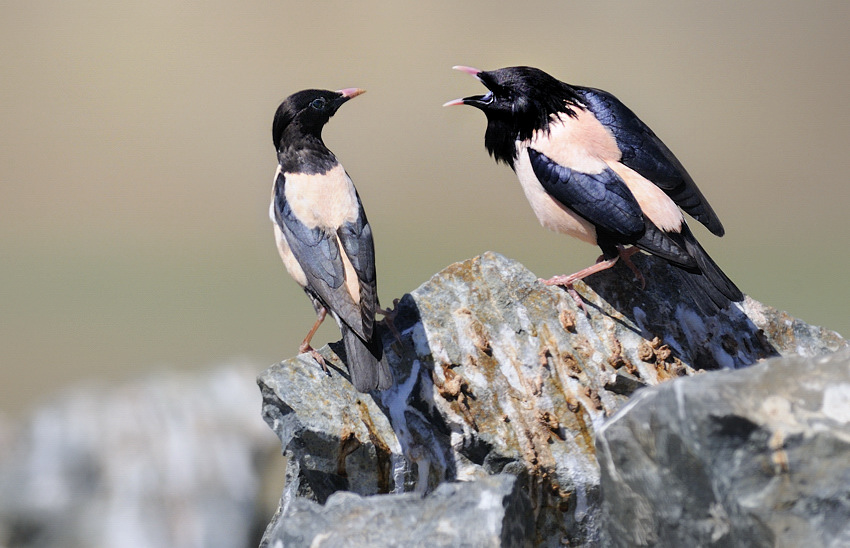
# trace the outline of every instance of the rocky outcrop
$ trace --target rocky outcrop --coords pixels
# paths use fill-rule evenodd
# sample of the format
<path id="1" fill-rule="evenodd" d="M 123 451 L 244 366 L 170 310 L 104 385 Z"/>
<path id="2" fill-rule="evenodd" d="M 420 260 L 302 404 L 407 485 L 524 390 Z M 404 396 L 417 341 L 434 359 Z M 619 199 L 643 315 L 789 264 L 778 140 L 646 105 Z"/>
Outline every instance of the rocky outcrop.
<path id="1" fill-rule="evenodd" d="M 827 357 L 774 359 L 741 371 L 715 373 L 664 384 L 642 391 L 598 430 L 597 439 L 605 514 L 605 546 L 635 547 L 644 546 L 702 546 L 827 547 L 850 546 L 850 352 L 844 351 Z"/>
<path id="2" fill-rule="evenodd" d="M 637 255 L 634 260 L 648 282 L 643 291 L 626 268 L 615 267 L 576 285 L 588 308 L 586 315 L 563 290 L 544 286 L 524 266 L 491 252 L 451 266 L 400 300 L 394 324 L 400 336 L 383 341 L 396 379 L 393 388 L 370 396 L 353 392 L 344 366 L 330 348 L 320 350 L 333 369 L 328 377 L 314 361 L 302 355 L 272 367 L 258 379 L 264 398 L 263 415 L 281 439 L 287 462 L 287 479 L 278 513 L 267 529 L 263 545 L 276 546 L 289 520 L 309 506 L 316 515 L 331 511 L 306 504 L 302 499 L 329 505 L 341 490 L 362 496 L 358 504 L 384 505 L 386 498 L 403 500 L 411 519 L 424 515 L 430 496 L 418 507 L 406 493 L 436 493 L 444 484 L 461 481 L 475 482 L 496 474 L 515 475 L 531 509 L 525 542 L 540 546 L 593 545 L 599 541 L 603 514 L 595 439 L 605 420 L 619 410 L 637 389 L 708 370 L 741 368 L 776 355 L 825 355 L 847 345 L 838 334 L 811 326 L 751 299 L 711 317 L 703 316 L 683 290 L 676 270 L 649 256 Z M 305 533 L 300 543 L 287 536 L 285 546 L 320 545 L 325 536 L 335 534 L 325 517 L 328 529 L 299 527 Z M 489 519 L 502 523 L 505 498 L 500 499 Z M 397 531 L 384 529 L 385 546 L 395 543 Z M 361 539 L 365 533 L 352 524 L 349 533 Z M 375 523 L 359 521 L 363 527 L 375 527 Z"/>
<path id="3" fill-rule="evenodd" d="M 388 545 L 410 547 L 457 546 L 484 547 L 515 546 L 531 546 L 529 539 L 533 537 L 533 512 L 529 501 L 517 477 L 509 474 L 500 474 L 481 478 L 473 482 L 443 483 L 424 498 L 412 493 L 367 498 L 345 491 L 336 492 L 322 505 L 302 497 L 293 500 L 284 519 L 276 520 L 268 535 L 280 546 L 334 546 L 350 548 L 369 548 Z"/>

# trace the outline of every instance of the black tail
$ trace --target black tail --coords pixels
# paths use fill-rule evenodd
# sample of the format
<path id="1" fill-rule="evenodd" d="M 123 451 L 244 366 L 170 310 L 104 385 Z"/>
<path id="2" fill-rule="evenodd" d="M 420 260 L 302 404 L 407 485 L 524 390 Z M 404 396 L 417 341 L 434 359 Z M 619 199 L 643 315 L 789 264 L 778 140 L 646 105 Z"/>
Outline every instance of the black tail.
<path id="1" fill-rule="evenodd" d="M 346 363 L 351 376 L 352 383 L 359 392 L 369 392 L 375 390 L 382 391 L 392 386 L 392 376 L 383 349 L 380 326 L 376 324 L 370 341 L 365 341 L 346 325 L 340 321 L 340 326 L 346 354 Z"/>
<path id="2" fill-rule="evenodd" d="M 683 223 L 681 232 L 682 242 L 689 255 L 693 257 L 699 269 L 681 268 L 685 282 L 691 289 L 697 303 L 705 312 L 715 312 L 726 307 L 732 302 L 738 302 L 743 301 L 744 295 L 736 285 L 728 278 L 697 241 L 686 224 Z"/>

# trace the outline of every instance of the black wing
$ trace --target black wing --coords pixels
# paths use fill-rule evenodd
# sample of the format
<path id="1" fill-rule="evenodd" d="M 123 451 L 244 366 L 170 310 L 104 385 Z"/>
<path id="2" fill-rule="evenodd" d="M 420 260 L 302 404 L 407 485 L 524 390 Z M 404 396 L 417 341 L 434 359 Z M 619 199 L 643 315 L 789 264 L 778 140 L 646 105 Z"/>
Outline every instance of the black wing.
<path id="1" fill-rule="evenodd" d="M 597 174 L 588 174 L 576 171 L 557 163 L 542 153 L 532 148 L 528 148 L 529 160 L 534 173 L 546 192 L 564 205 L 568 207 L 596 226 L 610 233 L 628 238 L 637 238 L 643 233 L 645 226 L 644 216 L 637 201 L 620 177 L 609 168 Z"/>
<path id="2" fill-rule="evenodd" d="M 369 339 L 363 332 L 360 307 L 354 302 L 345 286 L 344 264 L 341 256 L 336 234 L 317 228 L 307 228 L 293 213 L 286 200 L 284 191 L 285 175 L 280 172 L 275 183 L 274 200 L 274 210 L 275 218 L 295 258 L 305 273 L 309 289 L 319 297 L 325 306 L 335 313 L 340 319 L 362 337 Z"/>
<path id="3" fill-rule="evenodd" d="M 676 204 L 718 236 L 722 236 L 725 231 L 719 219 L 686 170 L 665 144 L 629 108 L 608 92 L 594 88 L 574 87 L 585 106 L 602 124 L 612 132 L 622 153 L 621 162 L 661 188 Z"/>
<path id="4" fill-rule="evenodd" d="M 379 305 L 377 291 L 374 245 L 371 227 L 368 222 L 358 194 L 357 198 L 359 209 L 356 221 L 344 224 L 337 232 L 340 242 L 358 277 L 360 289 L 360 308 L 362 329 L 356 331 L 367 340 L 371 339 L 375 322 L 374 317 L 375 311 Z"/>
<path id="5" fill-rule="evenodd" d="M 594 225 L 597 230 L 597 239 L 601 245 L 602 236 L 616 244 L 631 244 L 684 266 L 691 266 L 695 263 L 685 250 L 644 216 L 636 199 L 621 178 L 610 167 L 597 174 L 588 174 L 576 171 L 559 164 L 533 148 L 527 148 L 532 171 L 545 191 L 554 198 Z"/>

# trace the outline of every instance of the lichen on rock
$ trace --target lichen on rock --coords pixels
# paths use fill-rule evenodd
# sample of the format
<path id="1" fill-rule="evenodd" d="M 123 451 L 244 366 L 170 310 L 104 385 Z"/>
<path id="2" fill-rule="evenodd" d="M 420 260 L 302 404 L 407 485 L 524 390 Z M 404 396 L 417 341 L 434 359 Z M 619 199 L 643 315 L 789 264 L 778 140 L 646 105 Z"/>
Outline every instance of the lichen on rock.
<path id="1" fill-rule="evenodd" d="M 272 367 L 260 377 L 266 419 L 281 437 L 289 468 L 279 521 L 294 498 L 305 494 L 320 502 L 335 490 L 348 490 L 363 495 L 433 491 L 446 482 L 467 481 L 507 472 L 519 477 L 533 510 L 533 545 L 592 544 L 599 539 L 601 512 L 600 471 L 594 442 L 599 429 L 638 389 L 707 370 L 743 368 L 773 356 L 798 354 L 821 355 L 847 345 L 838 334 L 810 326 L 749 298 L 712 316 L 703 316 L 683 289 L 676 270 L 660 260 L 642 253 L 633 258 L 648 282 L 642 290 L 628 269 L 619 266 L 575 284 L 587 307 L 587 314 L 561 288 L 544 286 L 523 265 L 491 252 L 451 265 L 399 300 L 394 323 L 401 340 L 388 336 L 383 340 L 396 381 L 391 389 L 370 395 L 354 393 L 340 359 L 327 347 L 320 350 L 334 369 L 327 377 L 313 361 L 300 356 Z M 273 520 L 265 541 L 272 541 Z"/>

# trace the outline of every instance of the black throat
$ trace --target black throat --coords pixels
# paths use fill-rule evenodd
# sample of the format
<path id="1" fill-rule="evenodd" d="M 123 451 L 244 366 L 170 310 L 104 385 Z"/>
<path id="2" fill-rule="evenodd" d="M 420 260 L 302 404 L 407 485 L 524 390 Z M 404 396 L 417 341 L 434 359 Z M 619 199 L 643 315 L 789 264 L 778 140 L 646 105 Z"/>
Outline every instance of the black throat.
<path id="1" fill-rule="evenodd" d="M 485 134 L 485 146 L 489 154 L 498 162 L 503 162 L 509 165 L 513 169 L 517 154 L 516 142 L 520 134 L 520 130 L 509 120 L 500 118 L 496 119 L 488 119 L 487 128 Z"/>
<path id="2" fill-rule="evenodd" d="M 558 85 L 551 85 L 543 90 L 536 90 L 533 97 L 527 96 L 514 101 L 512 112 L 496 111 L 486 111 L 488 123 L 485 135 L 485 146 L 489 153 L 498 162 L 503 162 L 513 168 L 518 153 L 516 142 L 530 140 L 537 131 L 548 132 L 550 124 L 558 116 L 564 114 L 571 117 L 577 117 L 576 110 L 584 108 L 579 96 L 572 87 L 555 80 Z"/>
<path id="3" fill-rule="evenodd" d="M 283 172 L 288 173 L 323 174 L 334 168 L 338 163 L 336 157 L 324 144 L 320 136 L 302 134 L 290 140 L 284 138 L 278 151 L 278 160 Z"/>

